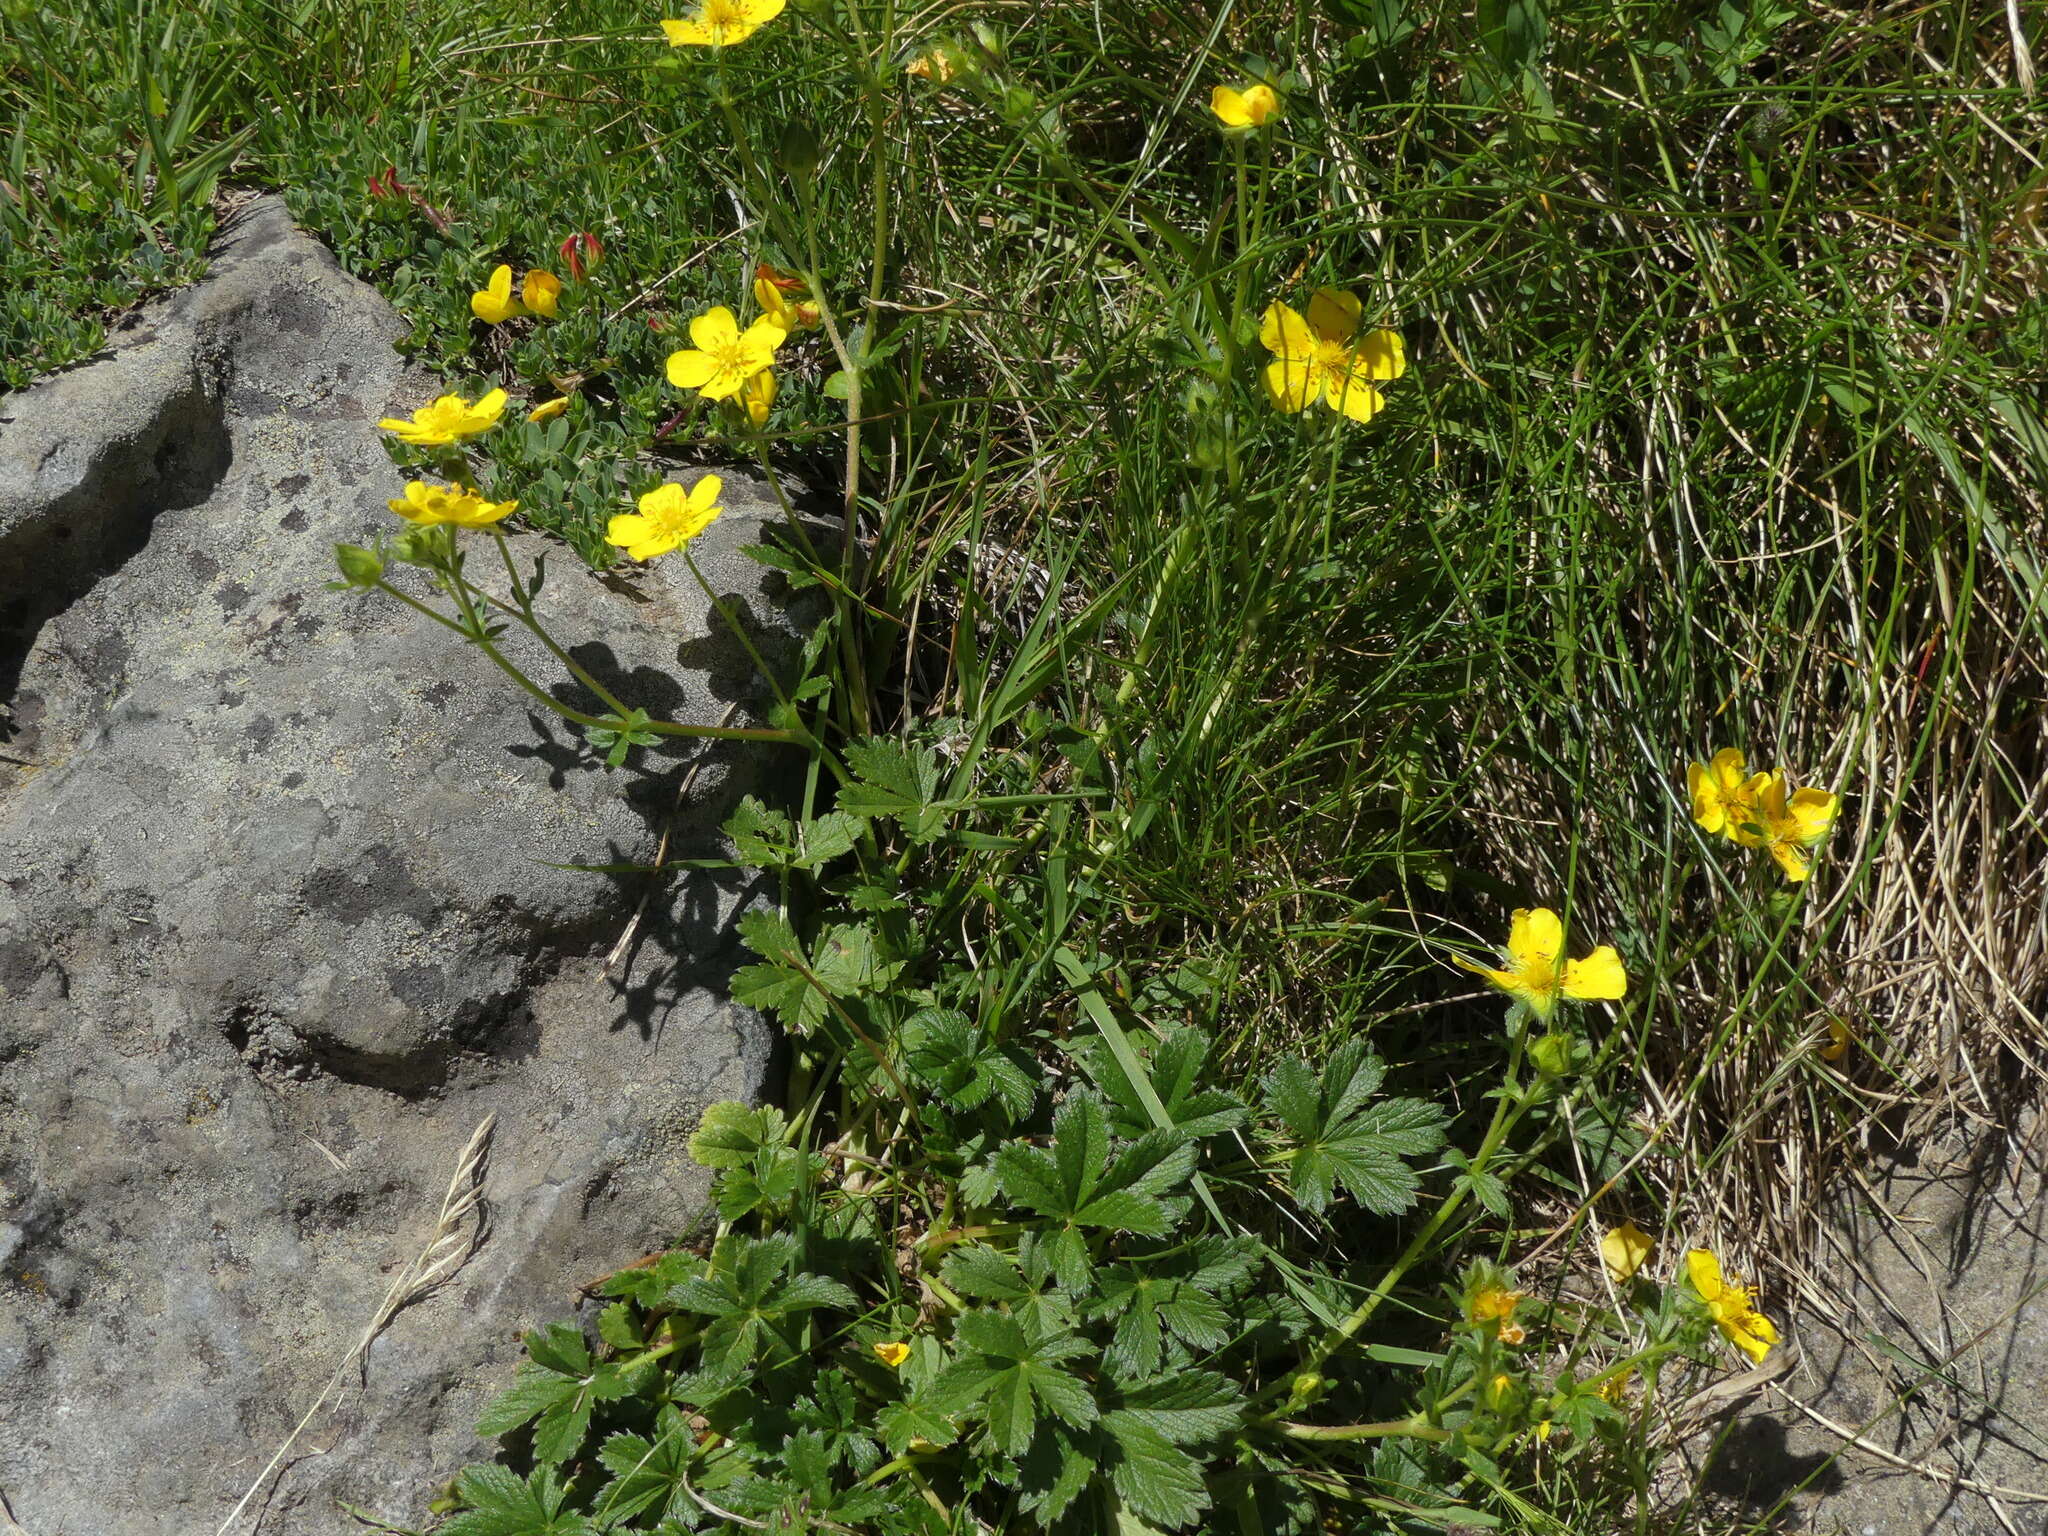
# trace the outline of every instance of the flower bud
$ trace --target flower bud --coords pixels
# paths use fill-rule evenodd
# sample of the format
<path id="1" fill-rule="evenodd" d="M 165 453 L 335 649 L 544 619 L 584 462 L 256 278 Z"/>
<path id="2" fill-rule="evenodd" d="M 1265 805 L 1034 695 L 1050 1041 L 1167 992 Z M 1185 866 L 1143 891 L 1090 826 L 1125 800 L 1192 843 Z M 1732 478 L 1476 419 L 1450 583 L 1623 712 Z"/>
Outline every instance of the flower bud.
<path id="1" fill-rule="evenodd" d="M 383 578 L 384 562 L 375 551 L 361 546 L 337 543 L 335 547 L 336 560 L 343 580 L 350 586 L 367 588 L 375 585 Z"/>
<path id="2" fill-rule="evenodd" d="M 583 282 L 587 271 L 594 271 L 601 265 L 604 255 L 604 248 L 598 237 L 586 231 L 578 231 L 562 241 L 559 252 L 571 275 L 572 281 Z"/>
<path id="3" fill-rule="evenodd" d="M 791 178 L 798 181 L 808 181 L 817 168 L 821 155 L 817 133 L 810 124 L 800 119 L 793 119 L 783 129 L 777 151 L 778 164 Z"/>
<path id="4" fill-rule="evenodd" d="M 1550 1077 L 1561 1077 L 1572 1068 L 1575 1041 L 1571 1035 L 1560 1033 L 1550 1033 L 1534 1041 L 1530 1047 L 1530 1058 L 1539 1071 Z"/>

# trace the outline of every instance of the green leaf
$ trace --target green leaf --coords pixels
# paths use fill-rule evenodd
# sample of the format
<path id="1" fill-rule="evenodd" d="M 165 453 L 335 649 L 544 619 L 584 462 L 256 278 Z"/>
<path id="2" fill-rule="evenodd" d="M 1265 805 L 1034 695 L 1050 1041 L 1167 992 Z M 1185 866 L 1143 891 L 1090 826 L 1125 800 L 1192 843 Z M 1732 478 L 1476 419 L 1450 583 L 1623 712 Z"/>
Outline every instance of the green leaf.
<path id="1" fill-rule="evenodd" d="M 751 1162 L 763 1148 L 782 1146 L 787 1131 L 782 1111 L 771 1106 L 755 1107 L 736 1101 L 722 1101 L 707 1107 L 687 1147 L 691 1159 L 702 1166 L 714 1169 L 736 1168 Z"/>
<path id="2" fill-rule="evenodd" d="M 595 1529 L 582 1514 L 562 1511 L 568 1490 L 551 1467 L 542 1467 L 525 1479 L 501 1466 L 472 1465 L 456 1477 L 455 1495 L 468 1507 L 440 1528 L 436 1536 L 594 1536 Z"/>
<path id="3" fill-rule="evenodd" d="M 1099 1414 L 1092 1394 L 1084 1381 L 1062 1367 L 1064 1360 L 1092 1353 L 1092 1346 L 1079 1335 L 1063 1334 L 1033 1339 L 1015 1318 L 978 1307 L 962 1315 L 956 1325 L 956 1339 L 963 1353 L 932 1382 L 926 1399 L 936 1412 L 959 1414 L 980 1407 L 993 1443 L 1011 1457 L 1021 1455 L 1030 1444 L 1040 1408 L 1077 1427 L 1093 1423 Z"/>
<path id="4" fill-rule="evenodd" d="M 1439 1107 L 1414 1100 L 1373 1101 L 1385 1071 L 1362 1042 L 1352 1041 L 1334 1051 L 1320 1079 L 1299 1059 L 1285 1058 L 1268 1075 L 1264 1084 L 1265 1109 L 1280 1120 L 1294 1145 L 1287 1159 L 1290 1184 L 1296 1201 L 1315 1213 L 1327 1209 L 1339 1182 L 1369 1210 L 1388 1216 L 1412 1207 L 1420 1182 L 1406 1160 L 1430 1155 L 1442 1146 L 1444 1113 Z"/>
<path id="5" fill-rule="evenodd" d="M 888 817 L 897 821 L 913 841 L 924 842 L 936 835 L 943 822 L 944 810 L 932 804 L 937 796 L 939 776 L 938 756 L 929 747 L 912 745 L 889 738 L 876 738 L 847 747 L 844 756 L 857 779 L 840 790 L 837 809 L 862 817 Z"/>
<path id="6" fill-rule="evenodd" d="M 1019 1053 L 1004 1050 L 985 1040 L 979 1027 L 963 1013 L 949 1009 L 921 1008 L 903 1023 L 900 1031 L 909 1064 L 944 1101 L 956 1109 L 972 1110 L 994 1099 L 1012 1122 L 1027 1116 L 1037 1095 L 1031 1076 Z"/>
<path id="7" fill-rule="evenodd" d="M 1190 1523 L 1210 1502 L 1202 1480 L 1200 1464 L 1142 1416 L 1122 1408 L 1103 1415 L 1102 1426 L 1110 1450 L 1102 1459 L 1117 1494 L 1138 1514 L 1158 1524 L 1172 1528 Z"/>
<path id="8" fill-rule="evenodd" d="M 958 1433 L 951 1419 L 920 1401 L 912 1399 L 891 1403 L 884 1407 L 878 1417 L 878 1428 L 891 1455 L 902 1456 L 912 1438 L 922 1439 L 939 1446 L 950 1445 Z"/>

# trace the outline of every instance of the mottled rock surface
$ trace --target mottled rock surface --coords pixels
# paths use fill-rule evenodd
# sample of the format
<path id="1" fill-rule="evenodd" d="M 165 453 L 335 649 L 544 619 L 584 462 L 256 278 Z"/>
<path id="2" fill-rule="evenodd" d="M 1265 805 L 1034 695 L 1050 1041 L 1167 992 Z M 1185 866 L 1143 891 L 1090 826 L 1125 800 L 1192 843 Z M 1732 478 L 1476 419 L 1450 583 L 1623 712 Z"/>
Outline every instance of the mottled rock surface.
<path id="1" fill-rule="evenodd" d="M 475 1452 L 474 1412 L 510 1375 L 520 1330 L 568 1313 L 574 1288 L 697 1225 L 704 1182 L 683 1149 L 703 1104 L 762 1090 L 771 1042 L 760 1020 L 722 998 L 734 913 L 751 895 L 730 872 L 695 872 L 658 885 L 628 963 L 603 970 L 650 882 L 548 867 L 651 860 L 665 827 L 672 859 L 718 855 L 717 826 L 735 797 L 789 765 L 775 747 L 654 750 L 607 776 L 572 732 L 512 688 L 481 654 L 383 596 L 327 591 L 333 546 L 396 525 L 382 504 L 401 487 L 373 422 L 436 392 L 392 352 L 400 321 L 262 199 L 227 229 L 208 280 L 137 317 L 113 354 L 0 401 L 0 902 L 0 1486 L 32 1536 L 182 1536 L 213 1531 L 261 1472 L 423 1243 L 471 1130 L 495 1113 L 483 1244 L 453 1281 L 398 1316 L 236 1528 L 284 1534 L 352 1529 L 337 1498 L 415 1526 L 437 1484 Z M 544 609 L 582 662 L 650 711 L 711 724 L 762 702 L 754 665 L 679 562 L 609 583 L 528 536 L 519 559 L 549 554 Z M 764 651 L 787 660 L 799 632 L 766 570 L 738 553 L 775 514 L 765 497 L 728 475 L 727 514 L 700 543 L 700 566 Z M 506 643 L 542 679 L 561 670 L 515 633 Z"/>
<path id="2" fill-rule="evenodd" d="M 1791 1335 L 1798 1363 L 1733 1424 L 1708 1458 L 1704 1439 L 1693 1447 L 1709 1502 L 1761 1529 L 1834 1536 L 2048 1536 L 2048 1115 L 2020 1111 L 1887 1154 L 1832 1206 L 1809 1267 L 1828 1296 L 1798 1307 Z"/>

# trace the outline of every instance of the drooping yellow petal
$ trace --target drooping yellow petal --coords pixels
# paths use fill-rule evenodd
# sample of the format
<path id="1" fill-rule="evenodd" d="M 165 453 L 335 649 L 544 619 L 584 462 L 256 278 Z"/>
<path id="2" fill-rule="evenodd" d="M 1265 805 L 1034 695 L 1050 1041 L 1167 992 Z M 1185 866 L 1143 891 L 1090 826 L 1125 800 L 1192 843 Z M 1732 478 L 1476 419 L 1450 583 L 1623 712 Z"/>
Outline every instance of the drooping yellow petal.
<path id="1" fill-rule="evenodd" d="M 1822 1059 L 1831 1063 L 1839 1061 L 1846 1055 L 1850 1041 L 1850 1032 L 1846 1022 L 1838 1018 L 1830 1018 L 1826 1025 L 1828 1040 L 1817 1052 Z"/>
<path id="2" fill-rule="evenodd" d="M 1513 912 L 1507 948 L 1509 956 L 1516 966 L 1525 971 L 1532 965 L 1553 966 L 1563 949 L 1563 930 L 1560 918 L 1551 908 L 1517 909 Z"/>
<path id="3" fill-rule="evenodd" d="M 1306 361 L 1314 355 L 1315 339 L 1306 321 L 1287 304 L 1276 302 L 1267 307 L 1261 318 L 1260 341 L 1267 350 L 1285 358 Z"/>
<path id="4" fill-rule="evenodd" d="M 1814 788 L 1804 788 L 1795 792 L 1786 804 L 1785 818 L 1790 834 L 1799 842 L 1810 845 L 1816 844 L 1828 836 L 1837 817 L 1840 801 L 1837 795 Z"/>
<path id="5" fill-rule="evenodd" d="M 569 397 L 565 395 L 540 403 L 527 413 L 527 421 L 542 425 L 562 415 L 567 411 L 570 401 Z"/>
<path id="6" fill-rule="evenodd" d="M 1638 1272 L 1654 1250 L 1655 1242 L 1630 1220 L 1609 1231 L 1600 1242 L 1600 1251 L 1604 1265 L 1611 1280 L 1618 1285 L 1626 1282 Z"/>
<path id="7" fill-rule="evenodd" d="M 1328 287 L 1318 289 L 1312 296 L 1307 310 L 1307 323 L 1318 340 L 1347 344 L 1357 330 L 1362 308 L 1360 300 L 1354 294 Z"/>
<path id="8" fill-rule="evenodd" d="M 1627 981 L 1625 970 L 1617 952 L 1610 946 L 1600 946 L 1582 959 L 1566 961 L 1563 967 L 1561 985 L 1565 996 L 1581 1000 L 1619 1000 L 1626 995 Z"/>
<path id="9" fill-rule="evenodd" d="M 1804 849 L 1795 842 L 1773 838 L 1767 845 L 1771 856 L 1781 869 L 1789 883 L 1797 884 L 1805 882 L 1811 874 L 1812 864 Z"/>
<path id="10" fill-rule="evenodd" d="M 1760 1364 L 1766 1357 L 1771 1347 L 1778 1342 L 1778 1335 L 1774 1325 L 1762 1314 L 1751 1309 L 1723 1324 L 1722 1332 L 1756 1364 Z"/>
<path id="11" fill-rule="evenodd" d="M 777 379 L 772 369 L 763 369 L 744 385 L 739 396 L 751 425 L 758 430 L 766 424 L 778 389 Z"/>
<path id="12" fill-rule="evenodd" d="M 542 269 L 529 269 L 522 283 L 522 301 L 531 312 L 549 318 L 556 318 L 562 283 L 553 274 Z"/>

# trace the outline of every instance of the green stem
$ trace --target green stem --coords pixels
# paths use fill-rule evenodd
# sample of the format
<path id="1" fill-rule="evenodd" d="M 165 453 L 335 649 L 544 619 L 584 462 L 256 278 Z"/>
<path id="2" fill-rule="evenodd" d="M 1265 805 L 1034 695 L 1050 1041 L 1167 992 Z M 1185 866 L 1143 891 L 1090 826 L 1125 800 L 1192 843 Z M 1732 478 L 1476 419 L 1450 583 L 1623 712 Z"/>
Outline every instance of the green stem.
<path id="1" fill-rule="evenodd" d="M 1288 1438 L 1314 1442 L 1348 1441 L 1378 1438 L 1405 1437 L 1438 1442 L 1450 1440 L 1453 1436 L 1450 1430 L 1408 1420 L 1332 1426 L 1312 1425 L 1276 1420 L 1275 1427 Z"/>

